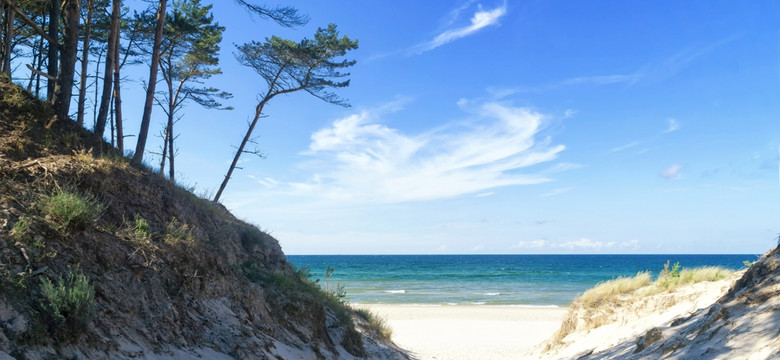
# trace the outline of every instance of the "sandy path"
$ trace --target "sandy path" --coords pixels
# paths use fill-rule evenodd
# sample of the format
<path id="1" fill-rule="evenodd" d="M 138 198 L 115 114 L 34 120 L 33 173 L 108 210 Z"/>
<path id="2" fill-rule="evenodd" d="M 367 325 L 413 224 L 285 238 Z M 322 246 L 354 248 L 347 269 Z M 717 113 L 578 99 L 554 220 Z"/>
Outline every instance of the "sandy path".
<path id="1" fill-rule="evenodd" d="M 545 340 L 558 329 L 568 309 L 554 308 L 499 306 L 417 306 L 395 305 L 361 305 L 384 317 L 393 329 L 393 341 L 401 347 L 414 353 L 418 359 L 424 360 L 431 359 L 517 359 L 531 347 Z"/>

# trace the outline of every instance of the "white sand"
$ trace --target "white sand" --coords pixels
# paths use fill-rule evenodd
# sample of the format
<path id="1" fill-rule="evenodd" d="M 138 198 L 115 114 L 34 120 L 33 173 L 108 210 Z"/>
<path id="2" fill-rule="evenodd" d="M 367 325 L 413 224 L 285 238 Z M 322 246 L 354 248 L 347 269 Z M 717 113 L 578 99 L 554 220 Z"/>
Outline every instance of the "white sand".
<path id="1" fill-rule="evenodd" d="M 558 329 L 568 309 L 554 308 L 502 306 L 418 306 L 396 305 L 360 305 L 385 318 L 393 330 L 392 340 L 401 347 L 412 352 L 414 357 L 421 360 L 434 359 L 515 359 L 535 345 L 547 339 Z"/>

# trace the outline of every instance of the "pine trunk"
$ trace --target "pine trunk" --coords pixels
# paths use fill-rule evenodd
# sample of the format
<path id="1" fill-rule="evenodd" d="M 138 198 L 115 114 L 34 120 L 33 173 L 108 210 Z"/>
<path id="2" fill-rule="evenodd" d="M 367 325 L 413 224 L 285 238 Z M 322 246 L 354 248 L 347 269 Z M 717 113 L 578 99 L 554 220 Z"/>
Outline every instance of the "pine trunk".
<path id="1" fill-rule="evenodd" d="M 10 78 L 11 72 L 11 63 L 10 65 L 11 58 L 15 13 L 12 9 L 9 8 L 1 10 L 5 12 L 5 28 L 3 40 L 2 61 L 1 68 L 3 73 L 7 74 Z"/>
<path id="2" fill-rule="evenodd" d="M 121 103 L 120 72 L 119 55 L 120 41 L 119 32 L 117 29 L 117 33 L 115 49 L 115 57 L 116 61 L 114 68 L 114 109 L 116 124 L 116 146 L 120 153 L 124 155 L 123 132 L 122 108 Z"/>
<path id="3" fill-rule="evenodd" d="M 260 102 L 256 108 L 256 113 L 253 120 L 242 141 L 236 153 L 227 173 L 216 194 L 212 202 L 218 202 L 231 177 L 233 172 L 236 167 L 241 155 L 244 151 L 244 149 L 249 140 L 254 129 L 259 119 L 265 104 L 267 100 L 271 100 L 267 95 L 264 100 Z"/>
<path id="4" fill-rule="evenodd" d="M 91 35 L 91 26 L 93 10 L 93 0 L 88 0 L 87 16 L 85 20 L 84 37 L 82 48 L 82 63 L 79 86 L 79 95 L 77 109 L 77 121 L 79 125 L 83 126 L 85 113 L 86 92 L 88 76 L 87 76 L 89 60 L 88 61 Z"/>
<path id="5" fill-rule="evenodd" d="M 112 7 L 112 13 L 106 57 L 104 75 L 104 81 L 100 105 L 94 129 L 95 134 L 102 137 L 104 133 L 109 109 L 109 104 L 111 100 L 111 93 L 113 89 L 113 71 L 116 61 L 114 48 L 116 47 L 119 27 L 121 4 L 121 0 L 113 0 Z"/>
<path id="6" fill-rule="evenodd" d="M 58 29 L 60 13 L 60 4 L 59 0 L 51 0 L 50 4 L 48 36 L 56 42 L 59 36 L 59 29 Z M 58 50 L 55 43 L 49 42 L 48 53 L 48 59 L 47 74 L 53 77 L 57 77 L 58 71 Z M 52 101 L 55 93 L 55 81 L 48 80 L 47 85 L 47 101 Z"/>
<path id="7" fill-rule="evenodd" d="M 149 128 L 152 109 L 154 101 L 155 88 L 157 80 L 157 76 L 159 65 L 161 43 L 165 19 L 167 0 L 160 0 L 157 15 L 157 22 L 153 48 L 151 65 L 146 97 L 143 114 L 141 122 L 141 126 L 138 135 L 138 140 L 133 159 L 134 162 L 139 163 L 143 161 L 144 154 Z"/>
<path id="8" fill-rule="evenodd" d="M 168 130 L 168 143 L 169 165 L 169 179 L 171 182 L 175 182 L 175 176 L 174 178 L 175 171 L 174 160 L 175 156 L 174 149 L 174 138 L 173 127 L 174 123 L 173 118 L 173 114 L 169 115 Z"/>
<path id="9" fill-rule="evenodd" d="M 61 69 L 57 82 L 54 106 L 55 113 L 61 122 L 68 117 L 74 83 L 74 79 L 78 46 L 78 29 L 80 18 L 80 0 L 67 0 L 64 17 L 65 33 L 61 56 Z"/>

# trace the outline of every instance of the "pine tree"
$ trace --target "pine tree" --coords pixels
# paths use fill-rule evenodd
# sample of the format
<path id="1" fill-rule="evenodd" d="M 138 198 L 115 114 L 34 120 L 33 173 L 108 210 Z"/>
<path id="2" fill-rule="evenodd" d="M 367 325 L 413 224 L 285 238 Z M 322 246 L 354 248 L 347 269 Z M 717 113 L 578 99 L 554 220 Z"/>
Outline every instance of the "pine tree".
<path id="1" fill-rule="evenodd" d="M 218 202 L 249 140 L 266 104 L 277 95 L 303 91 L 329 103 L 345 106 L 349 104 L 328 89 L 345 87 L 349 85 L 349 80 L 338 81 L 350 74 L 339 71 L 354 65 L 355 61 L 342 60 L 338 62 L 336 59 L 343 56 L 349 51 L 357 48 L 359 42 L 351 40 L 346 36 L 340 37 L 335 25 L 331 24 L 326 29 L 320 28 L 315 34 L 314 39 L 305 39 L 298 43 L 274 36 L 261 43 L 253 42 L 237 47 L 238 51 L 237 58 L 240 63 L 253 69 L 267 82 L 268 90 L 261 97 L 256 107 L 254 117 L 239 147 L 219 189 L 213 201 Z"/>
<path id="2" fill-rule="evenodd" d="M 172 2 L 172 10 L 167 20 L 163 38 L 162 49 L 163 55 L 160 60 L 160 68 L 167 90 L 157 99 L 167 117 L 167 124 L 164 133 L 163 152 L 160 171 L 164 171 L 167 154 L 169 166 L 169 178 L 173 182 L 175 171 L 174 122 L 186 101 L 191 100 L 206 108 L 229 109 L 222 106 L 217 100 L 228 98 L 232 95 L 214 88 L 199 86 L 207 79 L 214 75 L 221 74 L 221 69 L 217 67 L 221 39 L 225 28 L 216 23 L 211 12 L 212 5 L 202 6 L 199 0 L 181 0 Z"/>

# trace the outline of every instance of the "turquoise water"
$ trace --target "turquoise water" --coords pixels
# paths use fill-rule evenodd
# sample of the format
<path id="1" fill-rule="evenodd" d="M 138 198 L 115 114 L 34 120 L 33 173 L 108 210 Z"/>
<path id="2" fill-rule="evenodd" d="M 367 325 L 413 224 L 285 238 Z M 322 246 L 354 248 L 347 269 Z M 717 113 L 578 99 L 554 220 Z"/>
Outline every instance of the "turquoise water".
<path id="1" fill-rule="evenodd" d="M 743 260 L 755 261 L 759 255 L 745 255 L 291 255 L 286 258 L 297 267 L 308 266 L 315 278 L 320 279 L 320 284 L 325 287 L 325 272 L 328 266 L 335 268 L 330 284 L 340 283 L 346 287 L 347 300 L 353 303 L 368 303 L 439 305 L 504 305 L 527 306 L 567 306 L 579 294 L 598 283 L 622 276 L 634 276 L 637 272 L 648 271 L 656 275 L 668 260 L 673 264 L 678 261 L 683 267 L 720 266 L 737 270 L 744 267 Z"/>

